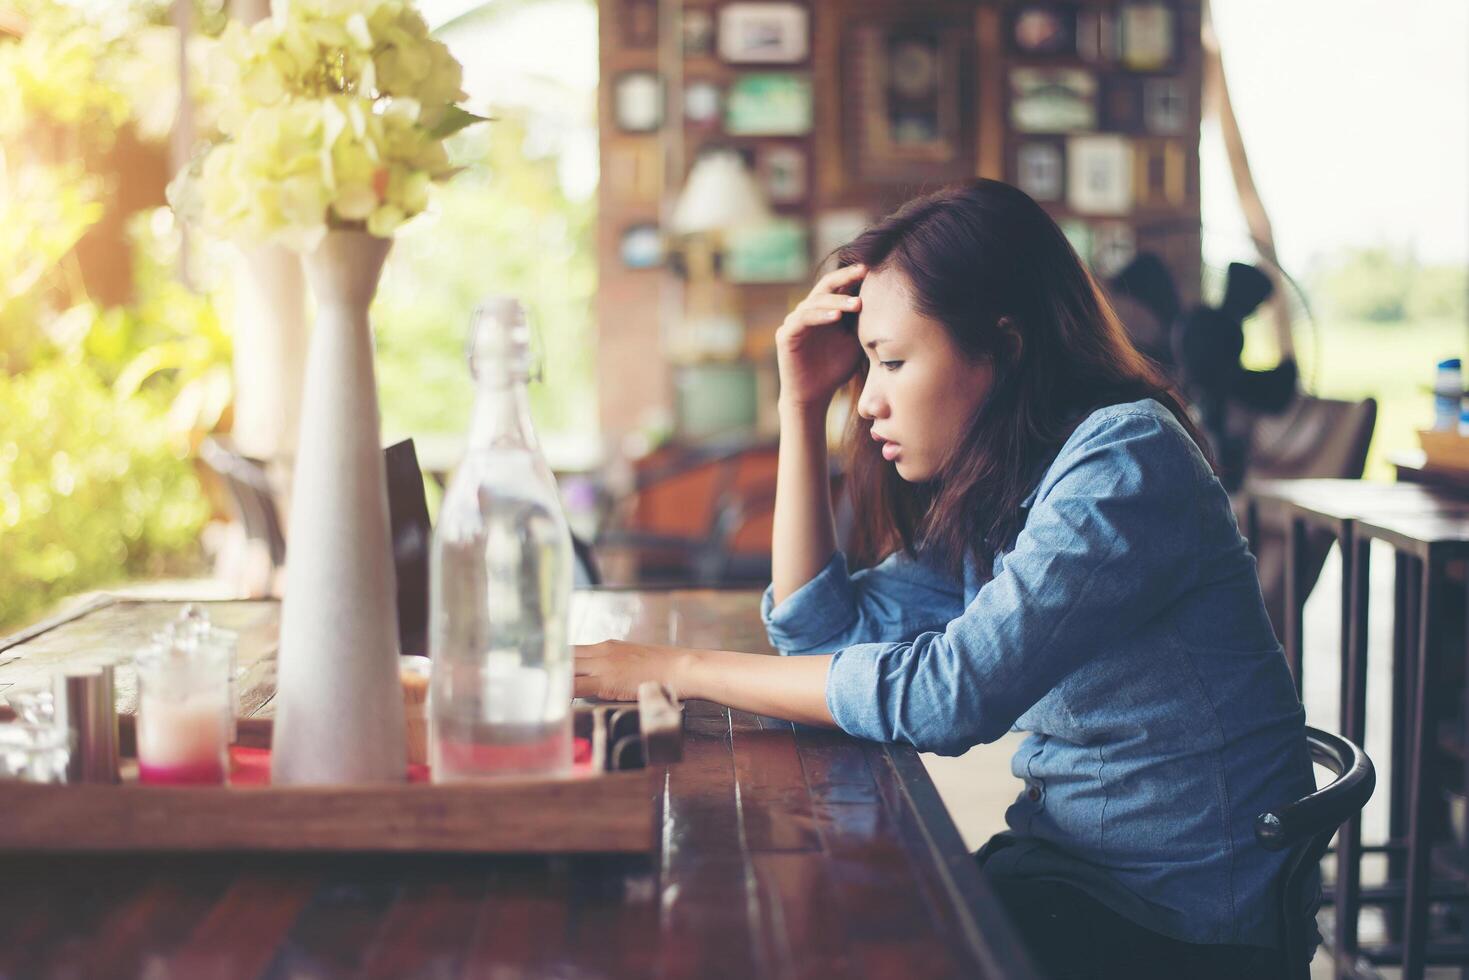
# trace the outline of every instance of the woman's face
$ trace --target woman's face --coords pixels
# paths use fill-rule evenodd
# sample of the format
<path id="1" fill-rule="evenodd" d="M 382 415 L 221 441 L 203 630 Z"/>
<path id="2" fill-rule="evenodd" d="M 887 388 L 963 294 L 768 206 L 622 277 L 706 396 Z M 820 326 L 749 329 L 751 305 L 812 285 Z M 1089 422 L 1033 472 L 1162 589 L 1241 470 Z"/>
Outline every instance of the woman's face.
<path id="1" fill-rule="evenodd" d="M 923 482 L 935 476 L 960 440 L 993 385 L 994 371 L 987 361 L 972 361 L 961 352 L 941 323 L 914 310 L 906 280 L 897 270 L 883 269 L 867 274 L 859 290 L 862 303 L 857 323 L 858 338 L 871 363 L 857 407 L 861 416 L 872 421 L 871 436 L 881 443 L 882 457 L 895 464 L 898 475 L 908 482 Z"/>

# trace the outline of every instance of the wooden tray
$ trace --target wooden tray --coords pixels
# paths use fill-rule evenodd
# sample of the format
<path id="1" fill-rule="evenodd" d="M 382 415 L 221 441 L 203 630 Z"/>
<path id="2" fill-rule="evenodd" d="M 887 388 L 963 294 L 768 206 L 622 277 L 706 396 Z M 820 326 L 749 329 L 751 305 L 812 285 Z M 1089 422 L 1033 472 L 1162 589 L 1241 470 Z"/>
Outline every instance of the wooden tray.
<path id="1" fill-rule="evenodd" d="M 1462 471 L 1469 471 L 1469 438 L 1456 432 L 1437 430 L 1418 430 L 1418 437 L 1425 455 L 1425 465 L 1432 468 Z"/>
<path id="2" fill-rule="evenodd" d="M 574 733 L 591 741 L 592 761 L 566 777 L 447 785 L 412 783 L 386 785 L 287 787 L 183 787 L 144 785 L 131 780 L 136 769 L 132 716 L 119 718 L 124 781 L 116 785 L 55 785 L 0 781 L 0 850 L 72 852 L 240 851 L 309 852 L 608 853 L 648 852 L 655 844 L 655 813 L 663 782 L 663 766 L 681 758 L 683 708 L 659 685 L 648 683 L 640 690 L 638 705 L 576 705 Z M 238 746 L 268 748 L 272 722 L 264 719 L 240 719 Z"/>

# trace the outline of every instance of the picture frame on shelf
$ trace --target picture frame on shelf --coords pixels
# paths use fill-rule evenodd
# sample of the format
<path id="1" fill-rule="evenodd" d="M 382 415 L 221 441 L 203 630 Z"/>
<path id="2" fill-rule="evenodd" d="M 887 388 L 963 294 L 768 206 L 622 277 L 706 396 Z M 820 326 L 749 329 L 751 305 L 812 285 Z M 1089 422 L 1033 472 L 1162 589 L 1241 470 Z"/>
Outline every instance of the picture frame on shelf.
<path id="1" fill-rule="evenodd" d="M 699 79 L 687 82 L 683 94 L 683 114 L 686 122 L 701 128 L 717 128 L 720 122 L 723 103 L 723 94 L 718 84 L 708 80 Z"/>
<path id="2" fill-rule="evenodd" d="M 801 147 L 784 143 L 758 147 L 756 151 L 756 172 L 767 198 L 772 204 L 781 205 L 799 204 L 808 197 L 809 170 L 807 154 Z"/>
<path id="3" fill-rule="evenodd" d="M 635 136 L 609 141 L 606 151 L 606 161 L 602 178 L 609 190 L 616 198 L 631 203 L 656 205 L 662 185 L 662 173 L 661 160 L 656 141 L 646 136 Z"/>
<path id="4" fill-rule="evenodd" d="M 726 90 L 724 102 L 724 130 L 732 136 L 805 136 L 810 132 L 812 124 L 812 88 L 809 76 L 796 73 L 772 72 L 759 72 L 740 75 Z"/>
<path id="5" fill-rule="evenodd" d="M 1118 30 L 1120 46 L 1120 59 L 1123 66 L 1134 71 L 1158 71 L 1172 66 L 1175 54 L 1175 25 L 1172 7 L 1161 0 L 1131 0 L 1122 4 L 1118 12 Z"/>
<path id="6" fill-rule="evenodd" d="M 754 364 L 740 361 L 730 362 L 711 361 L 676 366 L 673 373 L 674 403 L 674 426 L 678 438 L 692 441 L 750 433 L 756 425 L 758 409 L 757 382 Z"/>
<path id="7" fill-rule="evenodd" d="M 716 33 L 716 20 L 713 10 L 705 7 L 686 7 L 680 13 L 680 38 L 683 55 L 687 58 L 702 58 L 711 56 L 714 52 Z"/>
<path id="8" fill-rule="evenodd" d="M 614 125 L 621 131 L 627 133 L 654 133 L 662 126 L 665 112 L 665 101 L 663 79 L 654 71 L 634 70 L 621 73 L 614 78 L 612 86 L 612 112 Z"/>
<path id="9" fill-rule="evenodd" d="M 1105 67 L 1114 65 L 1120 60 L 1120 45 L 1115 14 L 1112 9 L 1089 7 L 1078 11 L 1075 24 L 1075 53 L 1084 63 Z"/>
<path id="10" fill-rule="evenodd" d="M 1010 117 L 1013 128 L 1020 133 L 1058 133 L 1094 131 L 1098 123 L 1097 92 L 1097 76 L 1085 69 L 1024 67 L 1011 69 L 1009 76 L 1010 90 Z"/>
<path id="11" fill-rule="evenodd" d="M 1116 275 L 1132 261 L 1137 252 L 1136 234 L 1127 222 L 1107 221 L 1098 223 L 1092 230 L 1090 267 L 1097 276 L 1106 279 Z"/>
<path id="12" fill-rule="evenodd" d="M 1185 131 L 1189 123 L 1189 105 L 1187 93 L 1181 79 L 1166 77 L 1162 78 L 1150 78 L 1142 80 L 1142 97 L 1144 129 L 1149 133 L 1161 135 L 1178 135 Z"/>
<path id="13" fill-rule="evenodd" d="M 1019 143 L 1016 150 L 1015 181 L 1017 187 L 1038 202 L 1058 202 L 1065 198 L 1065 150 L 1062 142 L 1051 140 L 1027 140 Z"/>
<path id="14" fill-rule="evenodd" d="M 966 157 L 973 120 L 967 118 L 964 96 L 966 71 L 960 33 L 943 22 L 875 21 L 855 23 L 849 30 L 850 54 L 845 66 L 844 89 L 848 92 L 850 168 L 858 178 L 874 182 L 957 179 L 971 170 Z"/>
<path id="15" fill-rule="evenodd" d="M 1102 128 L 1107 131 L 1131 134 L 1140 132 L 1144 129 L 1142 80 L 1128 75 L 1110 75 L 1102 83 L 1102 110 L 1101 114 Z"/>
<path id="16" fill-rule="evenodd" d="M 1187 157 L 1183 146 L 1179 141 L 1170 139 L 1142 139 L 1134 142 L 1135 183 L 1134 194 L 1135 206 L 1141 208 L 1174 208 L 1187 204 Z"/>
<path id="17" fill-rule="evenodd" d="M 734 65 L 789 65 L 804 62 L 810 55 L 810 14 L 807 7 L 800 3 L 765 0 L 762 2 L 732 2 L 721 7 L 718 14 L 717 49 L 721 60 Z"/>
<path id="18" fill-rule="evenodd" d="M 805 223 L 795 218 L 777 218 L 762 225 L 730 231 L 726 235 L 723 271 L 727 281 L 739 284 L 803 282 L 810 274 L 809 234 Z"/>
<path id="19" fill-rule="evenodd" d="M 658 225 L 651 223 L 636 223 L 625 228 L 619 237 L 619 255 L 624 267 L 630 270 L 642 270 L 655 268 L 664 264 L 665 250 L 663 237 Z"/>
<path id="20" fill-rule="evenodd" d="M 854 240 L 864 232 L 871 223 L 871 215 L 866 210 L 859 208 L 840 208 L 818 212 L 814 224 L 814 253 L 823 264 L 821 271 L 830 271 L 826 266 L 828 258 L 834 253 Z"/>
<path id="21" fill-rule="evenodd" d="M 1075 9 L 1069 5 L 1054 3 L 1022 3 L 1011 12 L 1009 38 L 1012 50 L 1024 56 L 1040 56 L 1068 54 L 1075 49 L 1077 15 Z"/>
<path id="22" fill-rule="evenodd" d="M 1067 144 L 1067 203 L 1071 210 L 1084 215 L 1124 215 L 1131 209 L 1133 201 L 1134 171 L 1132 145 L 1126 138 L 1114 135 L 1099 134 L 1071 137 Z"/>
<path id="23" fill-rule="evenodd" d="M 651 49 L 656 47 L 658 30 L 658 0 L 618 0 L 616 11 L 622 47 L 632 49 Z"/>

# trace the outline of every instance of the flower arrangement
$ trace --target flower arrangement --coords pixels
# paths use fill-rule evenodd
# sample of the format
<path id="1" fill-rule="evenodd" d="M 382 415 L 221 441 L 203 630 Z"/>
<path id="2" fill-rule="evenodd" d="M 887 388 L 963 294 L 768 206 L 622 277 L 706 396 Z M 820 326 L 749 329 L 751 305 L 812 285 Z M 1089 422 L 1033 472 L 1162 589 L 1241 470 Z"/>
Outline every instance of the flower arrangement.
<path id="1" fill-rule="evenodd" d="M 169 193 L 176 210 L 221 235 L 250 243 L 271 241 L 309 252 L 331 228 L 360 228 L 384 238 L 427 206 L 429 184 L 453 174 L 444 146 L 445 137 L 480 118 L 460 108 L 462 68 L 406 0 L 275 0 L 271 16 L 248 28 L 233 22 L 221 36 L 211 86 L 219 108 L 221 139 L 182 173 Z"/>

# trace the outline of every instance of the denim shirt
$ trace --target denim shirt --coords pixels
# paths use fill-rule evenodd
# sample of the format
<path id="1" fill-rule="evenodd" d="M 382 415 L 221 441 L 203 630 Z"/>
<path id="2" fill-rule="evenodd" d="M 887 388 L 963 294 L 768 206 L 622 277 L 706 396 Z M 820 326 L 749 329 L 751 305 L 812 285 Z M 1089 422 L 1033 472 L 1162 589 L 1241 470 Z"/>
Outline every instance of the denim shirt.
<path id="1" fill-rule="evenodd" d="M 1026 786 L 1005 816 L 1020 845 L 1001 849 L 985 871 L 1067 880 L 1151 930 L 1188 942 L 1277 946 L 1279 929 L 1275 882 L 1286 855 L 1264 851 L 1253 838 L 1255 816 L 1315 790 L 1300 702 L 1263 605 L 1254 565 L 1222 488 L 1189 435 L 1159 402 L 1146 400 L 1097 409 L 1075 429 L 1024 504 L 1029 515 L 1011 550 L 998 554 L 988 576 L 968 562 L 961 582 L 924 559 L 896 554 L 873 568 L 849 575 L 842 553 L 777 607 L 769 590 L 761 608 L 772 645 L 787 654 L 835 652 L 826 683 L 827 704 L 839 727 L 855 736 L 953 756 L 1014 729 L 1030 733 L 1012 760 L 1012 771 Z"/>

